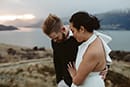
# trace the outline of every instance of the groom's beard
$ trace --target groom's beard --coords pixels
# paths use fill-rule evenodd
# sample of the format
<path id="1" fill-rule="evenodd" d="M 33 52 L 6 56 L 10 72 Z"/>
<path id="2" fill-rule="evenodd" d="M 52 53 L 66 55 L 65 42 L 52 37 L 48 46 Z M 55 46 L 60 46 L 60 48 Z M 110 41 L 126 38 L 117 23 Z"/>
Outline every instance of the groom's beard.
<path id="1" fill-rule="evenodd" d="M 62 39 L 55 41 L 58 43 L 60 43 L 66 40 L 67 38 L 65 34 L 63 32 L 62 35 Z"/>

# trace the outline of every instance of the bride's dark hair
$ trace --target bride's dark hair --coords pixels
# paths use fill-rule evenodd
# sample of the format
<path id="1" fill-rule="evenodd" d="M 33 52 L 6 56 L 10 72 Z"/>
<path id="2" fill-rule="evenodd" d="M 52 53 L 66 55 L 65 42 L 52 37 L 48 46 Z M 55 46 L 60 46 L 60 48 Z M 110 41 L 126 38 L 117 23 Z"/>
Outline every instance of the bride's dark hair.
<path id="1" fill-rule="evenodd" d="M 73 25 L 75 28 L 80 29 L 81 26 L 85 27 L 85 30 L 86 28 L 88 32 L 93 32 L 93 30 L 98 30 L 100 28 L 100 24 L 98 18 L 92 15 L 90 15 L 86 12 L 85 12 L 82 11 L 78 12 L 72 15 L 69 21 L 71 22 L 69 23 L 73 23 Z"/>

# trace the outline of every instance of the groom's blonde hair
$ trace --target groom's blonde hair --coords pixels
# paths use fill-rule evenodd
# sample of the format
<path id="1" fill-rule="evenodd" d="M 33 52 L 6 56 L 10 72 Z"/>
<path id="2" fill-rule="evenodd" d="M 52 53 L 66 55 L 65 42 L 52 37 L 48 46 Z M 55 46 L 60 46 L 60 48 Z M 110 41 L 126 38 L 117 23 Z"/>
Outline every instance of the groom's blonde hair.
<path id="1" fill-rule="evenodd" d="M 49 15 L 45 20 L 42 26 L 43 32 L 48 35 L 53 32 L 58 32 L 63 24 L 61 21 L 61 19 L 55 15 L 49 14 Z"/>

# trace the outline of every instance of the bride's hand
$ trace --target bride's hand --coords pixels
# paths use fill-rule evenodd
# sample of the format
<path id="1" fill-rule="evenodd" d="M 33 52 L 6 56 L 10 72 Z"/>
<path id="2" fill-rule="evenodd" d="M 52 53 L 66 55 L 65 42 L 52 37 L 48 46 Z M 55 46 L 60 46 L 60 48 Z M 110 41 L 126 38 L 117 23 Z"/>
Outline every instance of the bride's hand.
<path id="1" fill-rule="evenodd" d="M 70 63 L 66 65 L 68 65 L 68 70 L 72 78 L 76 75 L 76 70 L 74 62 L 73 63 L 69 62 Z"/>

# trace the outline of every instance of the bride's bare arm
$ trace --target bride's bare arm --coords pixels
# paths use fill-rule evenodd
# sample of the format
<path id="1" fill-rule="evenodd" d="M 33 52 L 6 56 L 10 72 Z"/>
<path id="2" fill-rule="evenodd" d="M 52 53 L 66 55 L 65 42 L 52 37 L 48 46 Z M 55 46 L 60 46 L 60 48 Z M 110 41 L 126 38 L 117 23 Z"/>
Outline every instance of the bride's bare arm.
<path id="1" fill-rule="evenodd" d="M 93 70 L 97 64 L 98 62 L 98 58 L 96 56 L 95 52 L 93 52 L 89 51 L 85 53 L 82 61 L 79 66 L 78 70 L 76 72 L 75 66 L 74 68 L 71 64 L 67 65 L 69 66 L 68 69 L 72 77 L 73 81 L 74 84 L 77 85 L 81 85 L 84 81 L 88 74 L 93 71 Z"/>

